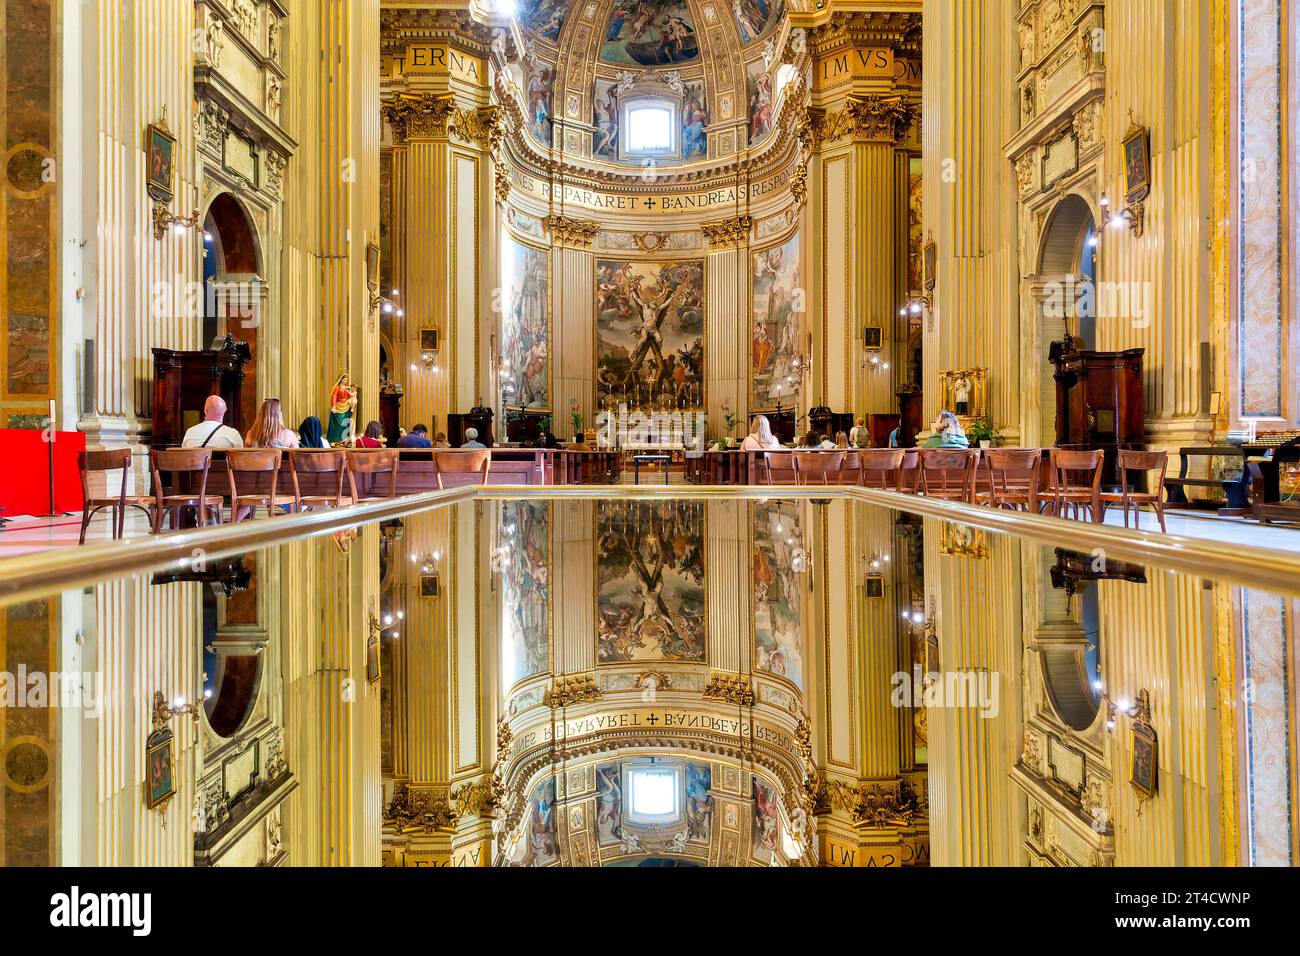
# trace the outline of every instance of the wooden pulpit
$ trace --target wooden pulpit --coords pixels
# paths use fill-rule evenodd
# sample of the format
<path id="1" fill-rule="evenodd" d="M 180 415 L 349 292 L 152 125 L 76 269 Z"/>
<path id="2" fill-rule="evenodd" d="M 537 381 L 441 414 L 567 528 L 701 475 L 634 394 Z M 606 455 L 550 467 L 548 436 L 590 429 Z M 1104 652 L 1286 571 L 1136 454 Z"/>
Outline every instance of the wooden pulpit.
<path id="1" fill-rule="evenodd" d="M 1119 449 L 1142 449 L 1145 445 L 1142 369 L 1144 349 L 1138 348 L 1109 352 L 1078 350 L 1068 338 L 1065 343 L 1054 343 L 1048 357 L 1055 368 L 1054 377 L 1057 389 L 1056 444 L 1060 449 L 1105 450 L 1103 484 L 1118 484 L 1115 467 Z"/>
<path id="2" fill-rule="evenodd" d="M 153 429 L 151 443 L 155 448 L 179 447 L 187 429 L 203 420 L 203 406 L 208 396 L 218 393 L 227 403 L 226 424 L 239 429 L 242 423 L 241 392 L 245 364 L 250 358 L 249 344 L 227 337 L 212 348 L 195 351 L 181 351 L 154 347 Z"/>

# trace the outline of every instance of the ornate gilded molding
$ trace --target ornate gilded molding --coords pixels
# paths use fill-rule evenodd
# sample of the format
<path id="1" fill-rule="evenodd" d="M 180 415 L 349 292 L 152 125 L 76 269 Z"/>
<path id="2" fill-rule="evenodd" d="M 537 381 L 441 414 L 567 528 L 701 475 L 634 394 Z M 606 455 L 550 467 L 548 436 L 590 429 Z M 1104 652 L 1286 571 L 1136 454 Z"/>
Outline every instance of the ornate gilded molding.
<path id="1" fill-rule="evenodd" d="M 818 806 L 847 813 L 855 825 L 864 828 L 906 827 L 912 825 L 915 818 L 925 814 L 925 797 L 915 791 L 905 779 L 896 784 L 860 783 L 855 786 L 840 780 L 829 780 L 820 788 Z"/>
<path id="2" fill-rule="evenodd" d="M 755 703 L 755 696 L 750 679 L 745 674 L 712 673 L 703 693 L 705 699 L 723 700 L 735 704 L 750 706 Z"/>
<path id="3" fill-rule="evenodd" d="M 476 143 L 480 148 L 494 153 L 505 137 L 505 126 L 500 106 L 488 105 L 473 111 L 467 111 L 456 109 L 448 126 L 450 132 L 464 140 Z"/>
<path id="4" fill-rule="evenodd" d="M 451 808 L 456 820 L 466 816 L 493 817 L 502 796 L 499 777 L 492 773 L 457 788 L 450 793 Z"/>
<path id="5" fill-rule="evenodd" d="M 545 221 L 545 227 L 555 243 L 576 248 L 590 249 L 593 241 L 600 230 L 600 225 L 594 222 L 550 214 Z"/>
<path id="6" fill-rule="evenodd" d="M 702 224 L 700 228 L 706 239 L 710 249 L 722 249 L 734 245 L 739 245 L 746 241 L 752 226 L 752 218 L 748 215 L 741 215 L 722 221 Z"/>
<path id="7" fill-rule="evenodd" d="M 600 700 L 603 696 L 597 684 L 594 673 L 590 672 L 582 674 L 556 676 L 549 697 L 549 702 L 552 707 L 565 706 L 572 703 Z"/>
<path id="8" fill-rule="evenodd" d="M 913 116 L 912 108 L 900 97 L 885 98 L 875 95 L 863 98 L 850 97 L 842 111 L 826 115 L 821 135 L 823 141 L 830 141 L 847 136 L 870 141 L 897 143 L 902 139 L 911 124 Z"/>
<path id="9" fill-rule="evenodd" d="M 402 143 L 412 138 L 433 139 L 446 139 L 452 122 L 457 119 L 458 110 L 452 96 L 444 95 L 425 94 L 420 96 L 402 96 L 392 103 L 386 104 L 382 107 L 384 117 L 391 127 L 395 143 Z"/>
<path id="10" fill-rule="evenodd" d="M 806 160 L 800 162 L 791 175 L 789 186 L 791 194 L 798 206 L 803 206 L 807 198 L 807 177 L 808 173 Z"/>
<path id="11" fill-rule="evenodd" d="M 402 832 L 420 831 L 429 834 L 454 827 L 458 816 L 451 804 L 449 792 L 446 788 L 411 789 L 407 784 L 397 784 L 393 799 L 383 810 L 382 821 L 384 825 L 390 825 Z"/>

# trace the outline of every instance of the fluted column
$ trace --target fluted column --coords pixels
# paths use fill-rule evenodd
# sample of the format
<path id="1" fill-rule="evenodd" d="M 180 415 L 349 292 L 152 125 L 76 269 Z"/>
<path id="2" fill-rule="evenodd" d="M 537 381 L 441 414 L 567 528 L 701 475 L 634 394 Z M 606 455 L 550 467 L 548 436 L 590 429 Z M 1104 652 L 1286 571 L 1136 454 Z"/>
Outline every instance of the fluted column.
<path id="1" fill-rule="evenodd" d="M 590 248 L 599 225 L 589 220 L 552 216 L 549 221 L 551 241 L 551 287 L 552 341 L 551 358 L 554 380 L 551 406 L 553 433 L 562 438 L 570 437 L 572 432 L 571 414 L 576 411 L 583 416 L 584 427 L 594 427 L 594 415 L 601 410 L 594 407 L 595 391 L 593 373 L 595 366 L 595 258 Z"/>
<path id="2" fill-rule="evenodd" d="M 752 629 L 751 625 L 752 561 L 752 544 L 749 531 L 752 503 L 744 501 L 707 501 L 705 505 L 707 530 L 706 581 L 708 614 L 707 661 L 711 669 L 735 673 L 748 673 L 751 669 Z"/>
<path id="3" fill-rule="evenodd" d="M 706 293 L 708 305 L 705 342 L 707 438 L 711 441 L 726 434 L 724 405 L 737 417 L 736 438 L 748 433 L 751 350 L 747 347 L 752 338 L 748 243 L 750 224 L 749 216 L 739 216 L 720 223 L 706 225 L 705 232 L 709 247 L 706 263 Z M 745 348 L 737 348 L 737 343 L 745 343 Z"/>

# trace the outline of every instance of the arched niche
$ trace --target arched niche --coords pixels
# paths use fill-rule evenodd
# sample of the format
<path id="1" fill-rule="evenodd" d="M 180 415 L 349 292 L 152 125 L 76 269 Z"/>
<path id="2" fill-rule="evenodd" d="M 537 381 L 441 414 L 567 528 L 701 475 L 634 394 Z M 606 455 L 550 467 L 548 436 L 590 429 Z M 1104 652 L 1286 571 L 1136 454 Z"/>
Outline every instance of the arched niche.
<path id="1" fill-rule="evenodd" d="M 254 222 L 240 199 L 230 192 L 223 192 L 213 198 L 204 215 L 204 318 L 202 345 L 207 346 L 226 335 L 249 344 L 251 359 L 245 366 L 240 403 L 242 420 L 233 424 L 242 432 L 250 426 L 258 405 L 258 329 L 266 295 L 261 250 Z"/>
<path id="2" fill-rule="evenodd" d="M 1055 441 L 1057 408 L 1054 369 L 1048 359 L 1051 343 L 1063 341 L 1067 331 L 1086 348 L 1097 349 L 1095 317 L 1095 291 L 1080 298 L 1080 288 L 1095 281 L 1095 255 L 1096 219 L 1089 201 L 1079 193 L 1070 193 L 1060 199 L 1046 218 L 1039 244 L 1036 289 L 1038 337 L 1039 444 L 1048 445 Z"/>

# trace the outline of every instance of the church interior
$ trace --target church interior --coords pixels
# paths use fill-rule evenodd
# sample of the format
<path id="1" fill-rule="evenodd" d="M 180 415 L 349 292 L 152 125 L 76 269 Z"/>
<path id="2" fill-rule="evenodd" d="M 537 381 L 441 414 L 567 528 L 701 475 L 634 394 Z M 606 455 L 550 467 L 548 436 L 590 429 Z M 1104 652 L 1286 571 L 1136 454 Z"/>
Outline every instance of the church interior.
<path id="1" fill-rule="evenodd" d="M 0 865 L 7 867 L 664 867 L 937 868 L 1289 867 L 1300 861 L 1297 663 L 1300 598 L 1300 4 L 1249 0 L 0 0 L 0 97 L 6 180 L 0 203 Z"/>

